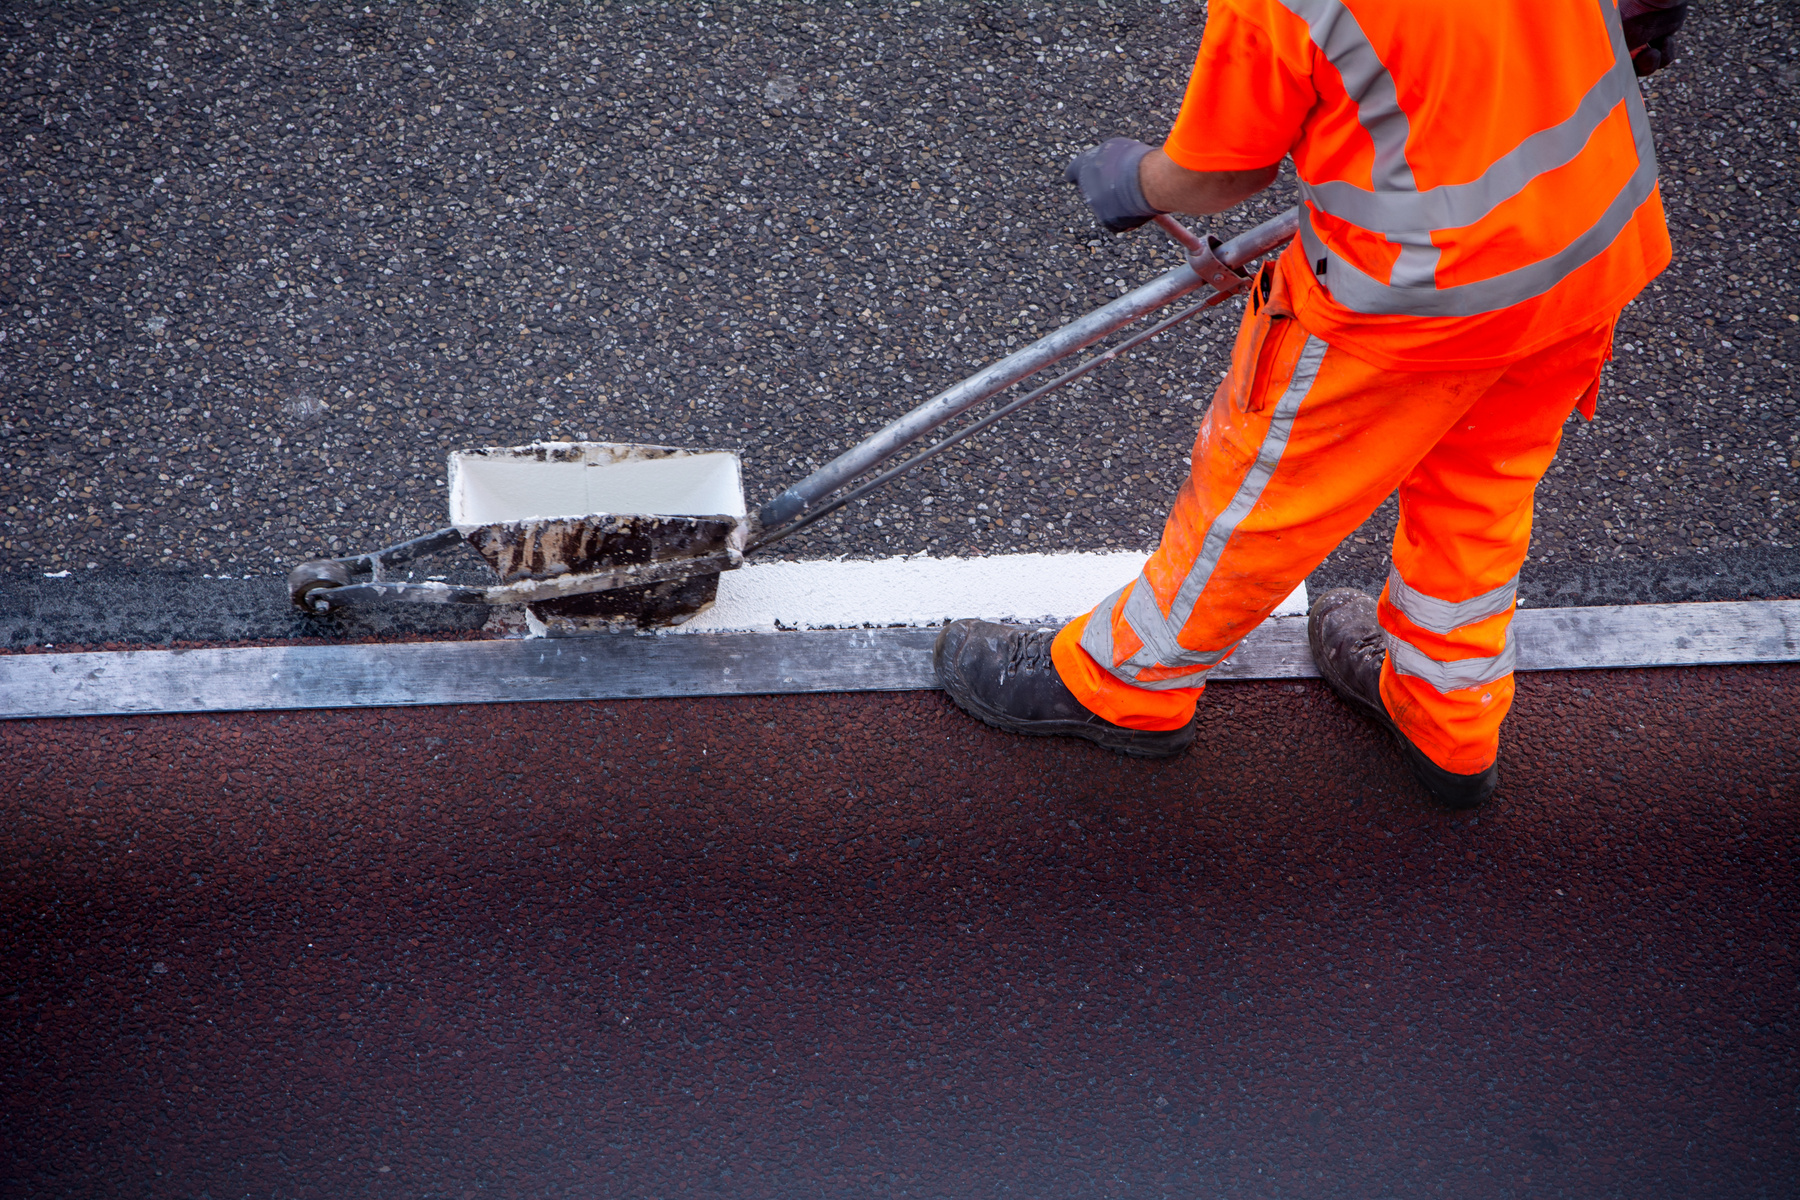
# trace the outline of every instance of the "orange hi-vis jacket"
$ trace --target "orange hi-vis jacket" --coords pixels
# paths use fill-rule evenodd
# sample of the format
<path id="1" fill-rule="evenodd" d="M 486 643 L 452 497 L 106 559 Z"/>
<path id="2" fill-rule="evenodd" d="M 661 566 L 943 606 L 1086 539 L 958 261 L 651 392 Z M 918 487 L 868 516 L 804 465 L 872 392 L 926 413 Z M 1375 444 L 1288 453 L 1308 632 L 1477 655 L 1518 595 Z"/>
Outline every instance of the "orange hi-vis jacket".
<path id="1" fill-rule="evenodd" d="M 1206 30 L 1183 108 L 1163 149 L 1179 166 L 1210 172 L 1264 167 L 1292 153 L 1300 182 L 1303 229 L 1281 262 L 1298 318 L 1315 335 L 1377 365 L 1399 370 L 1495 366 L 1555 341 L 1620 308 L 1669 262 L 1651 135 L 1613 0 L 1211 0 Z"/>

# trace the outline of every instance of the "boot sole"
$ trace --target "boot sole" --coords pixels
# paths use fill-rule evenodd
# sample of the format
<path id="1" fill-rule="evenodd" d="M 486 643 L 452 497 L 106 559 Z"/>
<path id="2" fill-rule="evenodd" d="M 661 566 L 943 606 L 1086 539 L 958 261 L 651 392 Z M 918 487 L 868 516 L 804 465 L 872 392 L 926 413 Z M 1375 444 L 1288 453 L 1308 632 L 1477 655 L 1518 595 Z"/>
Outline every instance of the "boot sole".
<path id="1" fill-rule="evenodd" d="M 945 691 L 959 708 L 987 724 L 1005 732 L 1028 736 L 1071 737 L 1089 741 L 1106 749 L 1134 758 L 1155 759 L 1174 757 L 1186 751 L 1194 739 L 1195 728 L 1193 723 L 1177 731 L 1128 731 L 1120 727 L 1104 728 L 1080 721 L 1022 721 L 987 705 L 974 695 L 960 672 L 954 669 L 954 659 L 947 667 L 944 635 L 940 634 L 933 651 L 934 670 Z"/>

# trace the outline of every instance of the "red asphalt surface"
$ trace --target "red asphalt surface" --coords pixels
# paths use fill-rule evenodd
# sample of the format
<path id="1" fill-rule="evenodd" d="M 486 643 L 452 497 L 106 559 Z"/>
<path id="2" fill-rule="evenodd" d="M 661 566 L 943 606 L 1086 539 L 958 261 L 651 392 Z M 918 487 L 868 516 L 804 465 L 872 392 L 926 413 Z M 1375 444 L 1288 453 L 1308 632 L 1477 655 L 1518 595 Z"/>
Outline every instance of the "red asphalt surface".
<path id="1" fill-rule="evenodd" d="M 1501 798 L 1474 818 L 1435 811 L 1417 795 L 1394 749 L 1312 683 L 1216 685 L 1195 750 L 1172 763 L 1126 761 L 1081 743 L 1013 739 L 967 721 L 936 692 L 16 722 L 0 726 L 0 794 L 5 796 L 0 1190 L 7 1196 L 354 1197 L 582 1196 L 1791 1197 L 1800 1192 L 1795 919 L 1800 892 L 1800 666 L 1525 676 L 1507 737 Z"/>

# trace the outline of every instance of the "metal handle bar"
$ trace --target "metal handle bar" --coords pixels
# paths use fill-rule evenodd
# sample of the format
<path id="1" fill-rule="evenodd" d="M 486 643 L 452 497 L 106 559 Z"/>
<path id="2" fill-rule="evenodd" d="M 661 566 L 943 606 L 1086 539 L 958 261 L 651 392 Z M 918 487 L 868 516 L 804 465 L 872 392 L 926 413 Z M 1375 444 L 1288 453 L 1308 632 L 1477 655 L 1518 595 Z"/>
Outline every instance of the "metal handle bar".
<path id="1" fill-rule="evenodd" d="M 1211 283 L 1220 299 L 1245 285 L 1239 268 L 1291 239 L 1298 230 L 1298 209 L 1291 209 L 1223 243 L 1210 240 L 1191 254 L 1189 262 L 1081 317 L 943 391 L 788 488 L 761 508 L 757 518 L 762 529 L 790 532 L 783 529 L 825 497 L 984 400 L 1147 315 Z"/>
<path id="2" fill-rule="evenodd" d="M 791 523 L 778 529 L 762 532 L 745 550 L 746 555 L 758 552 L 908 473 L 918 466 L 991 426 L 1010 414 L 1175 326 L 1209 307 L 1210 301 L 1195 304 L 1134 335 L 1122 343 L 1088 359 L 1047 383 L 1011 401 L 932 446 L 849 491 L 809 510 Z"/>

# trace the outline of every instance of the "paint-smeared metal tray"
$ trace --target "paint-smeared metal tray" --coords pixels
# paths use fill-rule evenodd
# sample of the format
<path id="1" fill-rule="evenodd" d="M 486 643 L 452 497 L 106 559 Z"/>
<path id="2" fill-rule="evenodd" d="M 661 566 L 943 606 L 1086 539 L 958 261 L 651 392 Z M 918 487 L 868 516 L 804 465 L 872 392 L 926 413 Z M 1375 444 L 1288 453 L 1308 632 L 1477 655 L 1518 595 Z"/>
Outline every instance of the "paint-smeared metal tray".
<path id="1" fill-rule="evenodd" d="M 380 599 L 430 603 L 525 604 L 535 621 L 629 622 L 644 626 L 677 624 L 712 604 L 719 572 L 741 566 L 748 531 L 739 457 L 731 451 L 606 442 L 540 442 L 532 445 L 453 451 L 448 462 L 450 526 L 428 535 L 366 554 L 303 563 L 290 574 L 290 595 L 303 612 L 322 616 L 356 603 Z M 500 581 L 490 588 L 385 578 L 390 569 L 465 542 L 481 554 Z"/>

